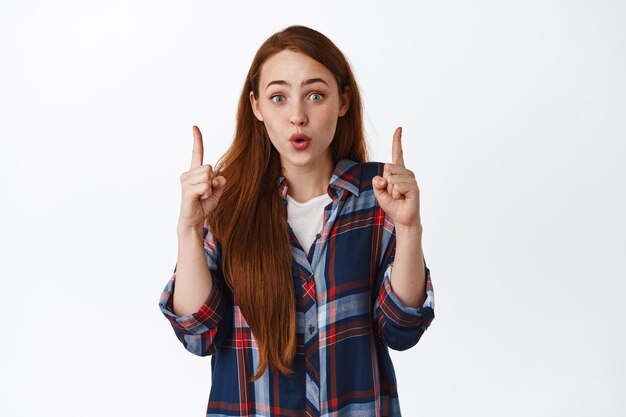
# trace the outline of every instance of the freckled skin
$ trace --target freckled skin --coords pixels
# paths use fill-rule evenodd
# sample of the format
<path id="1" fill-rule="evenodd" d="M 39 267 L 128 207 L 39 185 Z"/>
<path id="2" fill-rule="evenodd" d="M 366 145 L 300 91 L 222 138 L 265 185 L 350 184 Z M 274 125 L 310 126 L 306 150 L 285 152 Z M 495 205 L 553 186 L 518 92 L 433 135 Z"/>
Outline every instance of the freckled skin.
<path id="1" fill-rule="evenodd" d="M 327 170 L 332 164 L 329 151 L 329 146 L 334 136 L 338 118 L 346 114 L 349 104 L 346 92 L 340 97 L 334 74 L 323 65 L 306 55 L 288 50 L 284 50 L 270 57 L 262 66 L 259 84 L 259 97 L 255 98 L 251 92 L 250 97 L 255 116 L 264 123 L 271 141 L 281 156 L 282 165 L 288 170 L 295 167 Z M 312 139 L 307 149 L 299 151 L 294 149 L 289 140 L 293 133 L 303 133 Z M 303 85 L 304 81 L 318 78 L 326 81 Z M 267 87 L 269 83 L 276 80 L 282 80 L 290 85 L 279 85 L 273 84 Z"/>

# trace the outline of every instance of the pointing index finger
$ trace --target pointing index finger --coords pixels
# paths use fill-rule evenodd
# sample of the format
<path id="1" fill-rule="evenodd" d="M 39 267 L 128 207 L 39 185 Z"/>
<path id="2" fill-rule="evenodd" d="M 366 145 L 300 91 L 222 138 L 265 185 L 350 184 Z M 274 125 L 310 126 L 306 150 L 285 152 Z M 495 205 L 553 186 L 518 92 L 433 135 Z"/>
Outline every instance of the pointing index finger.
<path id="1" fill-rule="evenodd" d="M 203 145 L 202 136 L 200 131 L 198 127 L 194 125 L 192 128 L 194 138 L 191 167 L 190 170 L 200 166 L 203 164 Z"/>
<path id="2" fill-rule="evenodd" d="M 405 167 L 401 142 L 402 128 L 398 127 L 394 133 L 392 145 L 392 160 L 393 164 L 396 164 Z"/>

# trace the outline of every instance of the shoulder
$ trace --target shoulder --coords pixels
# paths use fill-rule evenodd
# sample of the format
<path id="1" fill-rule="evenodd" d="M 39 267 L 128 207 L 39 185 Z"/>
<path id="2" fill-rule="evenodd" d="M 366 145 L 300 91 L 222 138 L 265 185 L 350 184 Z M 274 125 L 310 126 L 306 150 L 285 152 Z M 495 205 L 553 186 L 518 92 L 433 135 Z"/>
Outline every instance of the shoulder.
<path id="1" fill-rule="evenodd" d="M 377 175 L 382 175 L 385 163 L 374 161 L 369 161 L 360 163 L 347 159 L 343 159 L 338 162 L 330 183 L 331 187 L 347 189 L 357 197 L 363 192 L 372 191 L 372 178 Z"/>
<path id="2" fill-rule="evenodd" d="M 369 161 L 364 163 L 358 164 L 361 165 L 362 178 L 366 178 L 370 180 L 377 175 L 382 175 L 385 163 L 376 161 Z"/>
<path id="3" fill-rule="evenodd" d="M 359 191 L 372 191 L 372 181 L 373 177 L 378 176 L 382 176 L 384 168 L 385 163 L 376 161 L 370 161 L 362 163 L 357 163 L 354 167 L 355 171 L 358 171 L 359 180 Z"/>

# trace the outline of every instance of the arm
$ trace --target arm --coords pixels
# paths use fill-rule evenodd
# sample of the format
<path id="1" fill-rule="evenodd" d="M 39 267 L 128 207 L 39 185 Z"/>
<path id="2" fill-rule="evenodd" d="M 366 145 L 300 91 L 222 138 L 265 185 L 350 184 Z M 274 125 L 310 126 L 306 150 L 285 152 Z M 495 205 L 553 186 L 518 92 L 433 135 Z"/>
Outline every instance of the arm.
<path id="1" fill-rule="evenodd" d="M 425 265 L 421 241 L 422 235 L 422 227 L 421 226 L 414 228 L 396 228 L 396 236 L 397 242 L 395 259 L 393 269 L 391 276 L 391 286 L 393 291 L 404 304 L 410 307 L 417 308 L 421 306 L 426 300 L 426 270 L 420 266 Z"/>
<path id="2" fill-rule="evenodd" d="M 173 296 L 173 310 L 176 314 L 181 316 L 188 315 L 198 310 L 207 298 L 213 288 L 211 276 L 205 256 L 203 244 L 203 230 L 191 229 L 178 230 L 178 258 L 176 268 L 177 283 L 176 290 Z"/>
<path id="3" fill-rule="evenodd" d="M 380 260 L 376 278 L 376 287 L 377 295 L 374 307 L 374 326 L 376 334 L 393 350 L 405 350 L 415 345 L 430 325 L 434 317 L 434 294 L 429 270 L 424 260 L 420 243 L 419 252 L 411 252 L 416 249 L 408 245 L 401 250 L 399 236 L 396 248 L 396 235 L 392 220 L 386 214 L 382 226 L 381 240 L 378 245 L 382 248 L 379 255 Z M 413 305 L 409 305 L 402 300 L 393 286 L 390 278 L 394 274 L 394 285 L 402 287 L 402 283 L 408 283 L 408 288 L 416 288 L 420 303 L 417 308 Z M 397 273 L 397 266 L 404 267 L 405 275 Z M 417 258 L 418 263 L 413 259 L 397 259 L 401 256 Z M 424 277 L 423 281 L 419 282 L 420 276 Z M 408 294 L 401 294 L 405 299 Z"/>
<path id="4" fill-rule="evenodd" d="M 376 280 L 381 283 L 376 304 L 377 319 L 379 335 L 385 339 L 390 348 L 401 350 L 407 349 L 415 345 L 434 318 L 434 301 L 430 273 L 424 260 L 421 242 L 422 229 L 419 211 L 419 190 L 414 173 L 405 167 L 401 142 L 402 130 L 399 126 L 394 133 L 392 148 L 392 164 L 379 164 L 379 175 L 373 177 L 372 186 L 378 205 L 377 209 L 384 212 L 383 231 L 383 256 Z M 396 261 L 393 272 L 393 288 L 391 284 L 392 265 Z M 379 210 L 377 218 L 383 217 Z M 397 230 L 397 249 L 396 246 L 396 234 Z"/>
<path id="5" fill-rule="evenodd" d="M 162 293 L 159 302 L 160 310 L 170 322 L 177 337 L 188 351 L 199 356 L 215 354 L 232 328 L 232 300 L 227 292 L 220 287 L 219 283 L 223 278 L 221 267 L 221 255 L 218 243 L 208 229 L 204 228 L 205 239 L 198 239 L 193 235 L 179 235 L 179 259 L 173 274 Z"/>

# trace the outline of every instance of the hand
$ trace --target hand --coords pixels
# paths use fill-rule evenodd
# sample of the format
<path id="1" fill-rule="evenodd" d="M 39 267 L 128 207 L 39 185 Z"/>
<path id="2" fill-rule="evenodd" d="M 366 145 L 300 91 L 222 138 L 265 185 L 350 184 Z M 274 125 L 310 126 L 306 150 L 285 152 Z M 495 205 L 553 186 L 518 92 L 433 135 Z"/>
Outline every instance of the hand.
<path id="1" fill-rule="evenodd" d="M 419 210 L 419 189 L 413 172 L 406 168 L 404 164 L 401 140 L 402 128 L 398 127 L 394 133 L 392 147 L 392 164 L 386 163 L 384 166 L 383 176 L 376 176 L 372 178 L 372 183 L 375 196 L 379 204 L 386 214 L 393 219 L 396 228 L 421 228 L 421 224 Z"/>
<path id="2" fill-rule="evenodd" d="M 215 208 L 224 189 L 226 181 L 223 176 L 215 176 L 211 165 L 203 165 L 203 153 L 204 155 L 202 136 L 197 126 L 193 126 L 194 141 L 191 166 L 189 171 L 183 173 L 180 178 L 182 189 L 182 198 L 178 229 L 181 230 L 191 229 L 202 230 L 206 218 Z"/>

